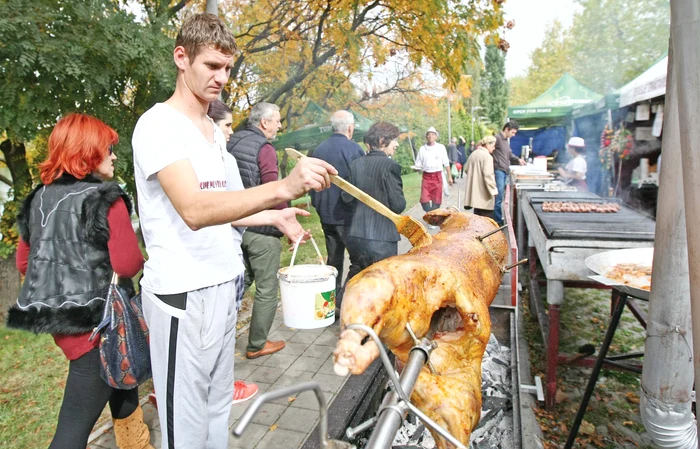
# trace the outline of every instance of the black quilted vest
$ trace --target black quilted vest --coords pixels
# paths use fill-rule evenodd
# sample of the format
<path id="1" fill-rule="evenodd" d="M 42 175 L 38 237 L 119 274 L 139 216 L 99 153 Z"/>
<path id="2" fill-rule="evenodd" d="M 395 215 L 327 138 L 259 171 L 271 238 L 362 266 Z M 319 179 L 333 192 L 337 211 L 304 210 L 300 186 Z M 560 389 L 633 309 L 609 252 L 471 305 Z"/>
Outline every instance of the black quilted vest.
<path id="1" fill-rule="evenodd" d="M 258 164 L 258 156 L 261 149 L 265 144 L 269 142 L 261 130 L 254 126 L 248 125 L 247 128 L 232 135 L 227 145 L 227 149 L 236 159 L 243 184 L 246 189 L 257 186 L 261 184 L 260 170 Z M 278 229 L 272 226 L 256 226 L 247 228 L 245 232 L 250 232 L 277 237 L 281 237 L 284 235 Z"/>
<path id="2" fill-rule="evenodd" d="M 27 272 L 16 303 L 9 311 L 7 323 L 9 327 L 55 334 L 75 334 L 90 331 L 100 321 L 105 304 L 104 300 L 112 273 L 107 243 L 109 238 L 108 210 L 112 203 L 122 196 L 130 212 L 130 200 L 116 183 L 103 182 L 91 176 L 79 180 L 66 174 L 49 185 L 40 185 L 27 197 L 17 218 L 21 237 L 30 244 L 30 251 Z"/>

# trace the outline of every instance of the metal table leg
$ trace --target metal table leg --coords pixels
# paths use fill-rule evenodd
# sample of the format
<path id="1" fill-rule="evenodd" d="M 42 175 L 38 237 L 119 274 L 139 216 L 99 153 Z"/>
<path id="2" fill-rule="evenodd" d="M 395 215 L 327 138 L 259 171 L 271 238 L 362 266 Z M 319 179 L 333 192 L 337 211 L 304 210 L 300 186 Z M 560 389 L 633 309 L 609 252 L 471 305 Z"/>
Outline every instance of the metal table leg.
<path id="1" fill-rule="evenodd" d="M 620 293 L 604 339 L 587 385 L 565 446 L 565 449 L 570 449 L 573 445 L 588 404 L 591 397 L 607 354 L 627 301 L 627 294 Z"/>
<path id="2" fill-rule="evenodd" d="M 555 398 L 557 387 L 557 376 L 558 354 L 559 338 L 560 316 L 560 308 L 563 301 L 563 282 L 554 280 L 547 280 L 547 298 L 549 314 L 549 328 L 547 348 L 546 386 L 545 399 L 545 405 L 546 409 L 551 410 L 555 404 Z"/>

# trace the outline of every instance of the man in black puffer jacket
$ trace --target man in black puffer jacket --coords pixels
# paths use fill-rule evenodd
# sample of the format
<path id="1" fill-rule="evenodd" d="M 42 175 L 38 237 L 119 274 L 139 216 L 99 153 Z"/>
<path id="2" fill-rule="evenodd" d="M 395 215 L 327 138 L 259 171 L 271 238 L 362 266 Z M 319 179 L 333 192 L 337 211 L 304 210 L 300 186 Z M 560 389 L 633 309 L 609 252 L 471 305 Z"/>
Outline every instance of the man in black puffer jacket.
<path id="1" fill-rule="evenodd" d="M 278 283 L 276 275 L 280 267 L 281 244 L 280 239 L 283 235 L 278 229 L 272 226 L 258 226 L 247 228 L 242 237 L 242 247 L 245 266 L 245 286 L 246 290 L 255 280 L 256 288 L 246 355 L 250 359 L 274 353 L 284 348 L 284 341 L 268 341 L 267 337 L 274 319 L 278 301 Z M 227 149 L 236 159 L 243 184 L 246 189 L 278 180 L 278 165 L 276 152 L 270 141 L 274 139 L 281 126 L 280 108 L 273 104 L 262 102 L 253 106 L 248 121 L 247 128 L 232 135 L 227 145 Z M 280 210 L 289 206 L 284 202 L 275 207 Z"/>

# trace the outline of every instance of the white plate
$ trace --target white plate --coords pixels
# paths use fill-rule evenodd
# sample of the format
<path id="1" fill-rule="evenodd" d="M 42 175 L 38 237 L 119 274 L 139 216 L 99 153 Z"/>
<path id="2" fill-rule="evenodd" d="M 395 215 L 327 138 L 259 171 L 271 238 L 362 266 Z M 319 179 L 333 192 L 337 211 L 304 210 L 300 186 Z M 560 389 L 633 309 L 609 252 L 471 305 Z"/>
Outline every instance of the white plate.
<path id="1" fill-rule="evenodd" d="M 652 267 L 654 247 L 649 248 L 636 248 L 608 251 L 589 256 L 585 261 L 586 266 L 592 271 L 600 276 L 588 276 L 590 278 L 606 285 L 616 287 L 617 289 L 635 297 L 648 300 L 650 292 L 649 291 L 637 288 L 606 277 L 605 276 L 612 268 L 619 264 L 625 264 L 632 263 Z"/>

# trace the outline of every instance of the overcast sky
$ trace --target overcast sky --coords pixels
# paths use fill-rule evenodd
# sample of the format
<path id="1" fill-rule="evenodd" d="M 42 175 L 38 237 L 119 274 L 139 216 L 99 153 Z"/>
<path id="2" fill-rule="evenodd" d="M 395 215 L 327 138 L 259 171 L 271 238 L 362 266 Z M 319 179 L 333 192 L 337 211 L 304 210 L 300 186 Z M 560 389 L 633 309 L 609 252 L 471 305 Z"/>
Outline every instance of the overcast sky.
<path id="1" fill-rule="evenodd" d="M 579 6 L 575 4 L 574 0 L 507 0 L 505 4 L 505 20 L 515 19 L 515 27 L 507 32 L 505 38 L 511 44 L 506 59 L 506 77 L 510 78 L 519 75 L 524 75 L 530 62 L 530 55 L 532 51 L 539 47 L 543 40 L 545 27 L 557 18 L 566 27 L 570 26 L 572 21 L 574 12 L 578 10 Z"/>

